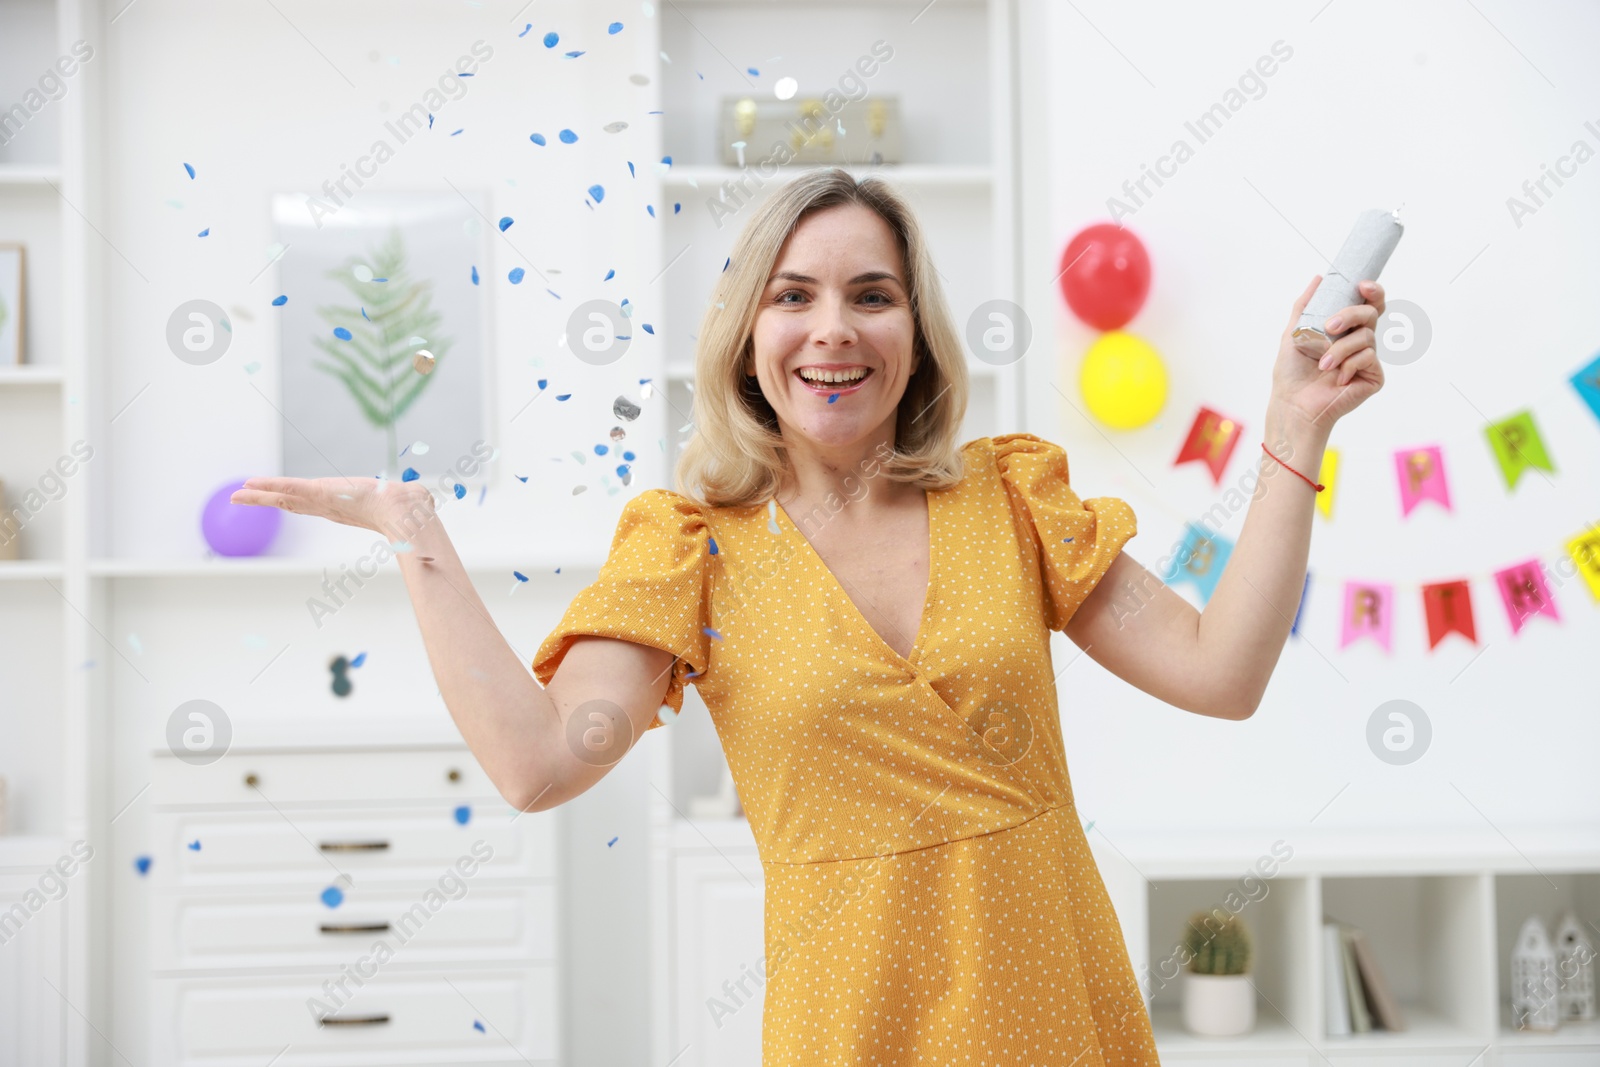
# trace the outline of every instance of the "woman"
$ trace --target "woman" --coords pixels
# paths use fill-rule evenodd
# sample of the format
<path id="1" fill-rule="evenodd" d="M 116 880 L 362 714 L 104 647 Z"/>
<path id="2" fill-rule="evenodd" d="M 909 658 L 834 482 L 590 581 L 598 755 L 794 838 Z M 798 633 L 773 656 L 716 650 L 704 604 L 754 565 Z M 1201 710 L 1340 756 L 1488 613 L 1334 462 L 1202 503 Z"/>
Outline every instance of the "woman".
<path id="1" fill-rule="evenodd" d="M 546 810 L 583 792 L 681 701 L 692 678 L 710 710 L 758 844 L 765 873 L 765 958 L 731 983 L 748 997 L 764 985 L 763 1064 L 1042 1063 L 1106 1067 L 1158 1063 L 1147 1014 L 1114 911 L 1084 838 L 1068 776 L 1048 639 L 1058 629 L 1123 680 L 1187 712 L 1241 720 L 1255 711 L 1292 624 L 1305 574 L 1315 488 L 1290 469 L 1315 475 L 1332 423 L 1382 386 L 1373 328 L 1384 306 L 1382 289 L 1364 282 L 1365 303 L 1343 310 L 1329 330 L 1353 327 L 1318 365 L 1297 352 L 1289 336 L 1318 279 L 1297 299 L 1279 343 L 1258 487 L 1230 562 L 1202 613 L 1120 550 L 1137 528 L 1123 500 L 1075 495 L 1062 448 L 1025 433 L 956 443 L 967 395 L 966 361 L 917 222 L 887 184 L 825 169 L 797 177 L 757 210 L 737 242 L 698 337 L 695 433 L 677 467 L 678 492 L 650 489 L 626 503 L 600 578 L 578 594 L 534 658 L 537 687 L 494 628 L 420 484 L 254 478 L 234 498 L 406 536 L 400 561 L 440 690 L 463 735 L 503 795 L 521 809 Z"/>

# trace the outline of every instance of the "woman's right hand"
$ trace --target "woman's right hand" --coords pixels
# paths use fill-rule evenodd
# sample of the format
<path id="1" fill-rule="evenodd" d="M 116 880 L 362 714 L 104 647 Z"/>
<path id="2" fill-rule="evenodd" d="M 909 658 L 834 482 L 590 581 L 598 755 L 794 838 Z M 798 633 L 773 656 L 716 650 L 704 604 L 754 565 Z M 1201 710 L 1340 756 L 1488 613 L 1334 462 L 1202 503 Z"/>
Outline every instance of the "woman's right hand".
<path id="1" fill-rule="evenodd" d="M 245 480 L 244 487 L 231 494 L 230 503 L 245 505 L 278 507 L 289 512 L 325 518 L 338 523 L 371 530 L 399 540 L 407 540 L 421 523 L 431 519 L 434 513 L 434 500 L 430 490 L 420 482 L 396 482 L 371 478 L 330 477 L 315 479 L 288 477 L 254 477 Z"/>

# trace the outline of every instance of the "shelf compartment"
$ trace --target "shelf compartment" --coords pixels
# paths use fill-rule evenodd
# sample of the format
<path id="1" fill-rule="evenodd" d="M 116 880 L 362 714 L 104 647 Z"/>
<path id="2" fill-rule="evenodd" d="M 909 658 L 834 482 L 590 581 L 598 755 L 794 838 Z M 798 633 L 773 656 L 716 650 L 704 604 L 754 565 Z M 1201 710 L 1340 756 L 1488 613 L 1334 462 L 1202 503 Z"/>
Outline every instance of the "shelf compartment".
<path id="1" fill-rule="evenodd" d="M 1496 1041 L 1518 1047 L 1569 1047 L 1573 1045 L 1592 1045 L 1595 1052 L 1600 1054 L 1600 1019 L 1564 1023 L 1554 1032 L 1520 1030 L 1513 1028 L 1510 1001 L 1510 956 L 1522 923 L 1532 914 L 1539 914 L 1553 940 L 1564 911 L 1572 910 L 1594 943 L 1600 947 L 1600 871 L 1566 871 L 1543 867 L 1528 873 L 1499 873 L 1494 880 L 1495 948 L 1494 958 L 1496 998 L 1498 1012 Z"/>
<path id="2" fill-rule="evenodd" d="M 1234 879 L 1162 879 L 1149 882 L 1147 897 L 1149 959 L 1138 977 L 1149 993 L 1153 1027 L 1163 1050 L 1234 1048 L 1304 1049 L 1314 1026 L 1315 987 L 1309 974 L 1295 961 L 1309 958 L 1313 893 L 1308 878 L 1285 876 L 1264 879 L 1253 874 Z M 1239 916 L 1252 938 L 1251 982 L 1257 992 L 1257 1024 L 1251 1033 L 1223 1039 L 1196 1036 L 1183 1029 L 1180 1014 L 1183 981 L 1188 974 L 1180 948 L 1191 915 L 1216 908 Z"/>
<path id="3" fill-rule="evenodd" d="M 1406 1030 L 1391 1031 L 1375 1028 L 1367 1033 L 1331 1036 L 1322 1028 L 1325 1049 L 1483 1047 L 1489 1041 L 1492 982 L 1489 934 L 1492 887 L 1487 874 L 1326 876 L 1321 879 L 1321 914 L 1363 929 L 1392 995 L 1399 1002 Z M 1318 918 L 1315 950 L 1308 954 L 1319 982 L 1318 1015 L 1326 966 Z"/>

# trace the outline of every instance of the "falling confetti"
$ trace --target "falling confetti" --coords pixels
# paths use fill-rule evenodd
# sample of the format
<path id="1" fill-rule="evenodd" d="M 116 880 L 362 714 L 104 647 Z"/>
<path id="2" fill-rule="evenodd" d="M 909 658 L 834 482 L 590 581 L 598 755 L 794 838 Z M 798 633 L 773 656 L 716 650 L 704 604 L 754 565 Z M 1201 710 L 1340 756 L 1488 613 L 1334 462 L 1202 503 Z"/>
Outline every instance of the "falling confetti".
<path id="1" fill-rule="evenodd" d="M 714 556 L 717 555 L 719 550 L 714 537 L 708 537 L 709 550 L 709 554 Z"/>
<path id="2" fill-rule="evenodd" d="M 480 1032 L 487 1032 L 482 1021 L 474 1020 L 473 1027 Z"/>
<path id="3" fill-rule="evenodd" d="M 607 33 L 613 35 L 621 32 L 623 28 L 623 24 L 620 22 L 612 22 L 608 27 Z"/>
<path id="4" fill-rule="evenodd" d="M 543 38 L 543 43 L 546 48 L 553 48 L 559 43 L 559 36 L 555 31 L 550 31 L 545 34 Z"/>
<path id="5" fill-rule="evenodd" d="M 413 368 L 417 373 L 425 375 L 431 373 L 436 364 L 436 360 L 432 353 L 426 350 L 420 350 L 414 354 L 412 362 Z"/>
<path id="6" fill-rule="evenodd" d="M 498 226 L 500 231 L 504 232 L 512 226 L 514 221 L 511 216 L 505 216 L 499 219 Z"/>
<path id="7" fill-rule="evenodd" d="M 338 908 L 343 901 L 344 895 L 341 889 L 337 886 L 328 886 L 320 895 L 320 899 L 329 909 Z"/>
<path id="8" fill-rule="evenodd" d="M 604 132 L 613 133 L 622 132 L 628 128 L 628 123 L 624 121 L 615 121 L 603 127 Z"/>
<path id="9" fill-rule="evenodd" d="M 456 499 L 460 499 L 464 498 L 466 491 L 464 485 L 457 483 L 453 486 L 453 491 Z"/>
<path id="10" fill-rule="evenodd" d="M 571 144 L 576 142 L 578 138 L 576 134 L 570 129 L 564 128 L 558 133 L 558 139 L 565 144 Z"/>
<path id="11" fill-rule="evenodd" d="M 275 307 L 280 307 L 285 305 L 288 299 L 286 295 L 280 295 L 272 300 L 271 305 Z"/>
<path id="12" fill-rule="evenodd" d="M 518 582 L 525 583 L 530 580 L 520 572 L 514 570 L 513 573 L 514 577 Z"/>
<path id="13" fill-rule="evenodd" d="M 186 844 L 188 848 L 193 851 L 201 851 L 201 842 L 197 839 Z"/>
<path id="14" fill-rule="evenodd" d="M 341 326 L 334 328 L 333 332 L 336 337 L 342 340 L 348 341 L 352 339 L 352 333 L 346 328 Z"/>
<path id="15" fill-rule="evenodd" d="M 543 146 L 547 144 L 546 138 L 540 133 L 531 133 L 529 140 L 538 145 Z"/>
<path id="16" fill-rule="evenodd" d="M 605 191 L 603 186 L 599 184 L 589 186 L 588 195 L 597 203 L 602 202 L 605 196 Z"/>
<path id="17" fill-rule="evenodd" d="M 518 34 L 519 38 L 523 37 L 532 29 L 532 24 L 528 22 L 522 32 Z"/>
<path id="18" fill-rule="evenodd" d="M 516 267 L 511 270 L 508 275 L 509 282 L 514 285 L 521 283 L 525 275 L 524 269 L 520 267 Z"/>
<path id="19" fill-rule="evenodd" d="M 419 479 L 419 474 L 413 467 L 407 467 L 402 473 L 402 482 L 409 482 Z"/>
<path id="20" fill-rule="evenodd" d="M 619 836 L 615 836 L 607 842 L 607 847 L 612 847 L 619 838 Z"/>
<path id="21" fill-rule="evenodd" d="M 356 280 L 363 283 L 369 283 L 373 281 L 374 276 L 373 272 L 369 266 L 365 264 L 356 264 L 352 269 L 352 273 Z"/>
<path id="22" fill-rule="evenodd" d="M 782 77 L 774 85 L 774 95 L 778 100 L 785 101 L 790 99 L 797 93 L 798 83 L 794 77 Z"/>
<path id="23" fill-rule="evenodd" d="M 208 227 L 199 232 L 197 236 L 203 238 L 209 235 L 210 231 L 210 227 Z"/>
<path id="24" fill-rule="evenodd" d="M 471 817 L 471 808 L 467 805 L 460 805 L 455 808 L 453 812 L 454 820 L 460 825 L 467 825 Z"/>
<path id="25" fill-rule="evenodd" d="M 367 653 L 364 651 L 357 655 L 354 659 L 350 661 L 350 667 L 354 668 L 358 668 L 362 666 L 366 659 Z"/>
<path id="26" fill-rule="evenodd" d="M 715 628 L 709 627 L 703 627 L 702 631 L 714 639 L 719 641 L 723 640 L 722 635 Z"/>
<path id="27" fill-rule="evenodd" d="M 768 528 L 771 533 L 778 534 L 782 532 L 776 521 L 776 511 L 777 507 L 775 499 L 770 499 L 768 505 L 769 521 Z"/>
<path id="28" fill-rule="evenodd" d="M 614 269 L 608 269 L 607 273 L 603 281 L 609 281 L 614 277 L 616 273 Z"/>
<path id="29" fill-rule="evenodd" d="M 147 855 L 139 855 L 134 860 L 134 866 L 140 876 L 146 875 L 150 868 L 152 861 L 151 857 Z"/>
<path id="30" fill-rule="evenodd" d="M 190 164 L 186 162 L 183 165 L 188 174 L 191 179 L 195 179 L 195 168 Z"/>
<path id="31" fill-rule="evenodd" d="M 479 272 L 474 264 L 471 268 L 471 283 L 474 285 L 479 285 L 480 281 Z"/>

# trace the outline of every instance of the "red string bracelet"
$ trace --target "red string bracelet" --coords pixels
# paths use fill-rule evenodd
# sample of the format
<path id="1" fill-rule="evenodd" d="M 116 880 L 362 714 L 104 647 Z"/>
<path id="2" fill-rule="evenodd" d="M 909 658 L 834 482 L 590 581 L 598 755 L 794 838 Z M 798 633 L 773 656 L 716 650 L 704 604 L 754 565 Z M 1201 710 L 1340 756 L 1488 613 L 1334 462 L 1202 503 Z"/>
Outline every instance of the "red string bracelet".
<path id="1" fill-rule="evenodd" d="M 1276 462 L 1281 466 L 1295 474 L 1310 485 L 1312 485 L 1317 492 L 1321 492 L 1326 488 L 1324 485 L 1315 483 L 1309 478 L 1292 468 L 1270 452 L 1263 441 L 1261 445 L 1263 451 Z"/>

